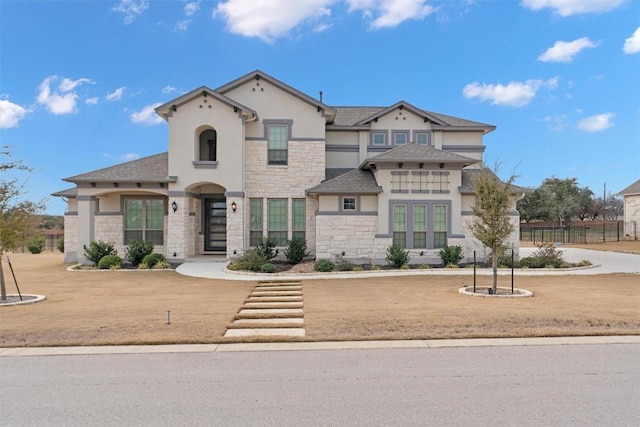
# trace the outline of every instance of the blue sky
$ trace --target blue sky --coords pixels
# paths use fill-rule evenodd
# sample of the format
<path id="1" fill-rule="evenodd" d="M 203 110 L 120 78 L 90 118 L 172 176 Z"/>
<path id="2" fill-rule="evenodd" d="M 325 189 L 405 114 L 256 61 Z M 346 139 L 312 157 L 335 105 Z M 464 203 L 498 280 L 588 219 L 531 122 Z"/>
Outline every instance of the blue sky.
<path id="1" fill-rule="evenodd" d="M 503 178 L 515 171 L 520 185 L 536 187 L 547 177 L 576 178 L 600 195 L 605 184 L 614 194 L 640 178 L 640 0 L 515 0 L 511 1 L 339 0 L 274 0 L 150 1 L 141 0 L 61 1 L 0 0 L 0 143 L 11 147 L 15 158 L 36 169 L 28 178 L 24 197 L 33 200 L 47 198 L 47 214 L 63 214 L 66 204 L 49 194 L 71 186 L 60 179 L 167 150 L 167 126 L 153 112 L 153 108 L 203 84 L 213 89 L 257 68 L 312 96 L 324 91 L 324 103 L 337 106 L 357 105 L 386 106 L 404 100 L 423 109 L 496 125 L 497 129 L 485 137 L 485 161 L 490 167 L 500 161 Z"/>

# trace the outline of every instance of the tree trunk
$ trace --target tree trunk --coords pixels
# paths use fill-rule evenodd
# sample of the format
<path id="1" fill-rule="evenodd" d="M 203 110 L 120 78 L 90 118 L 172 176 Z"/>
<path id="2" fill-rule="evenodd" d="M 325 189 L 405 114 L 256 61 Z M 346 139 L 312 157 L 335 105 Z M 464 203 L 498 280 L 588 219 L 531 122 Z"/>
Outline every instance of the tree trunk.
<path id="1" fill-rule="evenodd" d="M 498 257 L 497 248 L 492 249 L 492 261 L 493 277 L 492 284 L 493 294 L 495 295 L 497 291 L 497 273 Z"/>
<path id="2" fill-rule="evenodd" d="M 4 276 L 2 266 L 2 258 L 0 255 L 0 301 L 5 302 L 6 302 L 7 298 L 6 288 Z"/>

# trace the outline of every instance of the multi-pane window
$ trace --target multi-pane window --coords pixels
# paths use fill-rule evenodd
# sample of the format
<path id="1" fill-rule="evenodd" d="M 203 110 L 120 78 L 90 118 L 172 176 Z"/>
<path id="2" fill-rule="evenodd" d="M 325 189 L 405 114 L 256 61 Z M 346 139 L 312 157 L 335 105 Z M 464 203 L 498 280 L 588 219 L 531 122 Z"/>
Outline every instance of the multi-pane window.
<path id="1" fill-rule="evenodd" d="M 438 171 L 434 171 L 432 173 L 432 177 L 433 193 L 449 193 L 449 172 Z"/>
<path id="2" fill-rule="evenodd" d="M 413 248 L 427 248 L 427 212 L 426 205 L 413 205 Z"/>
<path id="3" fill-rule="evenodd" d="M 156 246 L 163 246 L 164 222 L 164 201 L 159 199 L 125 199 L 124 204 L 124 244 L 126 245 L 137 239 L 152 243 Z"/>
<path id="4" fill-rule="evenodd" d="M 268 199 L 268 238 L 272 240 L 276 243 L 276 246 L 287 246 L 287 199 Z"/>
<path id="5" fill-rule="evenodd" d="M 263 236 L 263 199 L 250 199 L 250 246 L 256 246 L 260 240 Z"/>
<path id="6" fill-rule="evenodd" d="M 409 171 L 392 171 L 391 174 L 392 193 L 407 193 L 409 185 Z"/>
<path id="7" fill-rule="evenodd" d="M 426 145 L 430 145 L 430 136 L 429 132 L 416 132 L 415 135 L 415 141 L 417 144 Z"/>
<path id="8" fill-rule="evenodd" d="M 412 171 L 412 192 L 417 193 L 428 193 L 428 183 L 429 171 Z"/>
<path id="9" fill-rule="evenodd" d="M 347 211 L 355 211 L 356 209 L 356 198 L 354 197 L 343 197 L 342 200 L 342 210 Z"/>
<path id="10" fill-rule="evenodd" d="M 386 143 L 386 136 L 387 136 L 386 132 L 373 132 L 372 135 L 372 141 L 373 145 L 385 145 Z"/>
<path id="11" fill-rule="evenodd" d="M 393 135 L 394 145 L 402 145 L 407 143 L 408 141 L 408 132 L 393 132 Z"/>
<path id="12" fill-rule="evenodd" d="M 446 205 L 434 205 L 434 219 L 433 223 L 434 235 L 434 248 L 444 248 L 447 244 L 447 209 Z"/>
<path id="13" fill-rule="evenodd" d="M 268 165 L 287 165 L 288 161 L 288 143 L 289 127 L 285 124 L 269 124 L 267 127 L 268 151 Z"/>
<path id="14" fill-rule="evenodd" d="M 408 247 L 407 246 L 407 232 L 406 234 L 407 226 L 406 216 L 407 209 L 407 205 L 393 205 L 393 243 L 399 245 L 404 248 Z"/>
<path id="15" fill-rule="evenodd" d="M 306 237 L 305 233 L 306 229 L 306 207 L 305 209 L 306 199 L 293 199 L 292 204 L 292 238 L 297 239 L 305 239 Z"/>

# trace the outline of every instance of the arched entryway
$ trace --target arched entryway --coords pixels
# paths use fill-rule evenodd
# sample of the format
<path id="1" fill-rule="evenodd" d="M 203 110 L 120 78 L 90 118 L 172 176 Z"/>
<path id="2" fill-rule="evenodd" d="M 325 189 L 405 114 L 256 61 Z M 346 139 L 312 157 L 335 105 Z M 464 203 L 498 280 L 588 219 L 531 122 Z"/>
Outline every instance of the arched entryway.
<path id="1" fill-rule="evenodd" d="M 201 182 L 190 186 L 187 190 L 199 202 L 199 206 L 194 206 L 194 213 L 199 219 L 197 227 L 199 236 L 197 246 L 196 253 L 203 253 L 226 254 L 227 250 L 227 199 L 225 195 L 226 189 L 218 184 Z"/>

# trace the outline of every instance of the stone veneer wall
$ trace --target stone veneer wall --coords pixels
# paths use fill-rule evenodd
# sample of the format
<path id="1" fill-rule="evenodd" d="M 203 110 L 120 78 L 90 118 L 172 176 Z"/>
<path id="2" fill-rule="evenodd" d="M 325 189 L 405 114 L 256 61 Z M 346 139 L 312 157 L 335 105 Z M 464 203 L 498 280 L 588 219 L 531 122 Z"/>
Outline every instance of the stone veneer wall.
<path id="1" fill-rule="evenodd" d="M 79 262 L 78 245 L 78 218 L 77 214 L 69 215 L 71 214 L 65 214 L 64 219 L 64 263 Z"/>
<path id="2" fill-rule="evenodd" d="M 625 236 L 628 239 L 634 239 L 640 236 L 640 195 L 624 196 L 624 206 Z"/>
<path id="3" fill-rule="evenodd" d="M 123 215 L 102 215 L 96 214 L 94 221 L 94 236 L 93 240 L 98 241 L 110 242 L 114 243 L 114 247 L 117 251 L 119 256 L 125 258 L 125 248 L 123 243 L 124 235 Z"/>
<path id="4" fill-rule="evenodd" d="M 316 217 L 317 201 L 307 198 L 305 190 L 320 183 L 325 177 L 325 141 L 288 141 L 288 165 L 267 165 L 267 142 L 263 140 L 259 141 L 246 141 L 245 166 L 245 202 L 248 206 L 249 198 L 281 198 L 288 199 L 289 238 L 291 238 L 291 198 L 307 199 L 306 208 L 306 226 L 307 246 L 311 253 L 316 253 L 317 244 L 314 242 L 316 234 Z M 239 214 L 242 209 L 244 234 L 244 248 L 249 248 L 249 229 L 248 208 L 244 208 L 244 204 L 237 201 Z M 267 230 L 267 203 L 264 199 L 263 208 L 263 229 L 266 236 Z"/>
<path id="5" fill-rule="evenodd" d="M 316 226 L 318 231 L 316 241 L 316 259 L 328 259 L 332 260 L 343 252 L 345 252 L 345 258 L 351 260 L 368 260 L 376 258 L 376 249 L 374 246 L 375 235 L 377 231 L 377 216 L 369 215 L 318 215 L 316 218 Z"/>

